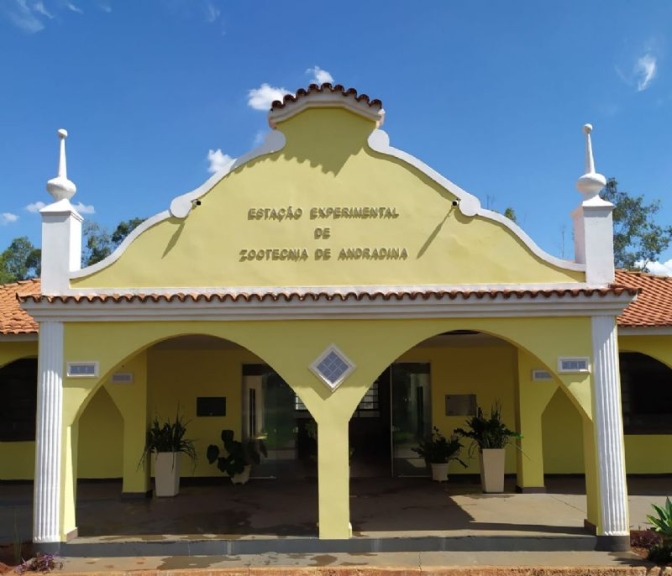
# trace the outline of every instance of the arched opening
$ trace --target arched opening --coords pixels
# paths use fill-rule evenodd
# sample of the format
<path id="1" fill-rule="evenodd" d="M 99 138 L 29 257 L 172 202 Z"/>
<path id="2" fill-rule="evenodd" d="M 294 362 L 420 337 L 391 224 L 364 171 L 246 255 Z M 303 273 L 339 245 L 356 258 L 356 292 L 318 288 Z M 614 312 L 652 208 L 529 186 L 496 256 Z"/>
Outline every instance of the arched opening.
<path id="1" fill-rule="evenodd" d="M 459 530 L 473 529 L 478 518 L 467 501 L 480 491 L 478 453 L 469 454 L 468 441 L 463 441 L 464 448 L 460 457 L 467 465 L 466 469 L 456 461 L 449 463 L 448 484 L 431 482 L 431 468 L 413 449 L 436 428 L 447 438 L 481 407 L 487 412 L 496 403 L 500 403 L 504 422 L 515 430 L 517 419 L 518 347 L 500 337 L 475 330 L 451 330 L 428 338 L 402 354 L 384 371 L 364 396 L 350 421 L 351 467 L 351 514 L 353 529 L 364 535 L 374 536 L 392 526 L 408 531 Z M 506 451 L 507 492 L 513 492 L 516 467 L 516 448 L 510 446 Z M 371 416 L 361 417 L 365 409 L 373 410 Z M 378 449 L 377 458 L 371 455 Z"/>
<path id="2" fill-rule="evenodd" d="M 0 405 L 0 442 L 35 442 L 35 415 L 37 399 L 37 358 L 22 358 L 0 367 L 0 394 L 2 398 Z"/>
<path id="3" fill-rule="evenodd" d="M 37 400 L 37 358 L 20 358 L 0 367 L 0 422 L 0 461 L 11 464 L 0 466 L 0 480 L 21 481 L 32 480 L 34 475 L 35 453 L 35 415 Z"/>
<path id="4" fill-rule="evenodd" d="M 186 334 L 162 339 L 120 361 L 101 381 L 76 421 L 79 430 L 78 467 L 81 482 L 77 491 L 76 516 L 79 536 L 176 534 L 183 535 L 214 534 L 315 536 L 317 521 L 317 487 L 314 477 L 306 481 L 306 461 L 310 456 L 301 444 L 301 428 L 311 415 L 291 387 L 262 359 L 246 348 L 230 340 L 205 334 Z M 146 499 L 146 488 L 152 489 L 156 467 L 152 457 L 144 468 L 140 464 L 147 426 L 156 417 L 163 421 L 175 418 L 177 413 L 187 425 L 186 437 L 194 441 L 197 458 L 193 464 L 182 458 L 180 490 L 176 498 Z M 221 436 L 223 430 L 232 430 L 236 440 L 262 442 L 268 451 L 258 464 L 253 463 L 249 483 L 238 487 L 214 464 L 209 463 L 206 455 L 209 444 L 218 445 L 224 454 Z M 118 514 L 120 491 L 125 513 L 133 515 L 133 523 L 126 523 Z M 90 483 L 85 480 L 123 477 L 123 482 Z"/>
<path id="5" fill-rule="evenodd" d="M 672 369 L 661 361 L 640 352 L 621 352 L 619 356 L 620 368 L 624 431 L 626 435 L 672 434 Z"/>

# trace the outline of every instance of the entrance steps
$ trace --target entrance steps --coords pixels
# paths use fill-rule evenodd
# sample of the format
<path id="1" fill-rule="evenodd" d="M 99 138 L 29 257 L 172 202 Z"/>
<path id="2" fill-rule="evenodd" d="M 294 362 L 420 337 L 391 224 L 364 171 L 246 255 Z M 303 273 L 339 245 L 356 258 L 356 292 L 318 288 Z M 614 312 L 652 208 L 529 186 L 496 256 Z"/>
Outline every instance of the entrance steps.
<path id="1" fill-rule="evenodd" d="M 466 535 L 452 534 L 422 536 L 404 535 L 389 537 L 356 536 L 348 540 L 323 540 L 312 537 L 286 537 L 250 536 L 226 538 L 217 536 L 189 535 L 183 536 L 155 535 L 139 537 L 123 536 L 109 536 L 76 538 L 60 546 L 59 554 L 66 557 L 182 556 L 230 556 L 271 553 L 289 554 L 370 553 L 413 552 L 512 552 L 559 552 L 594 551 L 597 545 L 597 537 L 587 534 L 570 534 L 534 536 L 492 534 Z"/>

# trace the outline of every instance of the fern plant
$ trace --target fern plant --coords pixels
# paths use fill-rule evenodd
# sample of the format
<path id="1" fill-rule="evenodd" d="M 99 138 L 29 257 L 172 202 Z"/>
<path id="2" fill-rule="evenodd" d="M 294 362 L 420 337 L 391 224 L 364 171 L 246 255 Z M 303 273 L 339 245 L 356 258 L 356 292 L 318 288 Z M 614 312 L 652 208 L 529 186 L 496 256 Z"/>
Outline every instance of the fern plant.
<path id="1" fill-rule="evenodd" d="M 470 449 L 470 455 L 476 446 L 480 452 L 485 449 L 499 449 L 503 448 L 513 439 L 518 439 L 522 437 L 519 433 L 509 429 L 503 422 L 501 416 L 501 404 L 495 403 L 492 407 L 489 415 L 485 416 L 482 409 L 478 407 L 476 415 L 467 419 L 466 424 L 466 429 L 460 428 L 456 429 L 455 433 L 459 436 L 473 440 L 472 446 Z"/>
<path id="2" fill-rule="evenodd" d="M 143 465 L 152 453 L 169 452 L 178 452 L 183 453 L 188 456 L 193 463 L 196 463 L 197 455 L 193 440 L 185 438 L 186 430 L 186 424 L 180 414 L 179 415 L 179 407 L 174 420 L 169 419 L 165 421 L 161 420 L 158 415 L 154 417 L 146 434 L 146 441 L 144 450 L 139 465 Z"/>
<path id="3" fill-rule="evenodd" d="M 657 514 L 657 517 L 652 515 L 648 515 L 647 518 L 652 525 L 652 530 L 657 533 L 662 537 L 664 546 L 668 546 L 672 545 L 672 503 L 668 496 L 666 499 L 665 505 L 661 507 L 654 504 L 652 506 Z"/>

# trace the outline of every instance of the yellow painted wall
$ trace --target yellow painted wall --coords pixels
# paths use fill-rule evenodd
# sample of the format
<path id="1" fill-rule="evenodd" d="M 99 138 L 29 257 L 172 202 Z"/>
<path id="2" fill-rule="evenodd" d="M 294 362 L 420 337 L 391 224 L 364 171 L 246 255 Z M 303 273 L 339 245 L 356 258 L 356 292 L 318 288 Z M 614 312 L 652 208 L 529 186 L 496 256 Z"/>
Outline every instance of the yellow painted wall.
<path id="1" fill-rule="evenodd" d="M 4 341 L 0 340 L 0 367 L 22 358 L 37 357 L 38 353 L 38 344 L 37 340 L 33 341 Z"/>
<path id="2" fill-rule="evenodd" d="M 433 425 L 438 427 L 443 434 L 448 436 L 458 427 L 465 427 L 465 416 L 446 416 L 445 411 L 445 394 L 476 394 L 478 404 L 487 412 L 496 400 L 501 403 L 503 419 L 511 428 L 515 428 L 515 398 L 514 394 L 515 376 L 516 349 L 512 346 L 502 343 L 502 346 L 470 348 L 417 348 L 402 355 L 399 361 L 431 362 L 432 418 Z M 468 449 L 462 452 L 463 460 L 469 465 L 466 469 L 454 461 L 450 466 L 450 474 L 478 473 L 478 451 L 473 452 L 473 459 L 468 459 Z M 515 472 L 516 464 L 515 446 L 507 447 L 506 462 L 506 473 Z M 469 446 L 465 441 L 465 449 Z"/>
<path id="3" fill-rule="evenodd" d="M 223 476 L 216 466 L 208 463 L 205 453 L 209 444 L 221 445 L 221 430 L 232 429 L 240 440 L 242 427 L 241 413 L 242 405 L 242 363 L 261 363 L 257 357 L 245 350 L 235 349 L 213 350 L 171 350 L 151 349 L 148 353 L 149 398 L 148 407 L 150 418 L 158 415 L 162 418 L 173 418 L 178 409 L 188 423 L 186 437 L 194 440 L 198 457 L 195 468 L 188 460 L 183 459 L 181 474 L 185 476 Z M 226 417 L 196 417 L 196 400 L 197 396 L 226 396 Z"/>
<path id="4" fill-rule="evenodd" d="M 35 457 L 35 442 L 0 442 L 0 480 L 17 480 L 32 479 L 34 475 Z M 38 341 L 0 341 L 0 367 L 23 358 L 36 357 L 38 352 Z"/>
<path id="5" fill-rule="evenodd" d="M 178 402 L 186 418 L 190 420 L 189 435 L 196 439 L 200 459 L 195 472 L 189 465 L 183 469 L 184 475 L 219 475 L 218 471 L 205 460 L 205 449 L 209 443 L 218 441 L 220 430 L 225 427 L 240 431 L 240 392 L 241 366 L 243 362 L 259 362 L 258 356 L 244 350 L 150 350 L 149 355 L 149 413 L 172 414 Z M 476 392 L 481 405 L 488 407 L 496 398 L 502 401 L 507 422 L 514 423 L 514 389 L 515 359 L 513 347 L 505 347 L 464 349 L 418 348 L 403 354 L 399 359 L 405 361 L 431 361 L 432 367 L 433 415 L 435 422 L 446 435 L 463 423 L 461 419 L 443 415 L 444 395 L 448 393 Z M 83 478 L 108 478 L 121 476 L 122 421 L 119 412 L 105 390 L 100 388 L 85 410 L 80 421 L 78 475 Z M 564 392 L 558 388 L 543 415 L 544 468 L 546 473 L 582 473 L 584 468 L 581 417 Z M 659 455 L 672 452 L 672 436 L 625 436 L 627 470 L 631 473 L 672 473 L 672 463 Z M 1 479 L 31 479 L 34 467 L 34 442 L 0 443 Z M 199 395 L 220 395 L 227 396 L 227 418 L 195 418 L 195 397 Z M 659 356 L 666 353 L 665 341 L 659 337 L 645 339 L 639 338 L 626 340 L 625 346 L 630 350 L 653 351 Z M 515 451 L 511 447 L 507 456 L 507 472 L 515 470 L 513 460 Z M 15 349 L 34 351 L 35 343 L 26 348 L 25 344 Z M 477 471 L 476 463 L 472 460 L 468 472 Z M 464 470 L 457 465 L 450 473 L 460 473 Z M 9 355 L 6 343 L 0 349 Z"/>
<path id="6" fill-rule="evenodd" d="M 0 442 L 0 480 L 32 480 L 34 476 L 35 458 L 35 442 Z"/>
<path id="7" fill-rule="evenodd" d="M 107 478 L 122 478 L 122 468 L 123 422 L 120 414 L 106 389 L 106 385 L 98 390 L 89 403 L 80 418 L 79 423 L 78 477 L 82 479 Z"/>
<path id="8" fill-rule="evenodd" d="M 373 152 L 365 141 L 375 124 L 344 110 L 309 109 L 280 126 L 288 139 L 285 149 L 240 167 L 217 183 L 185 220 L 171 218 L 158 223 L 140 235 L 117 261 L 100 271 L 72 281 L 73 288 L 109 287 L 234 286 L 295 286 L 403 284 L 518 284 L 532 282 L 576 282 L 585 280 L 585 274 L 557 268 L 536 257 L 508 227 L 483 217 L 467 218 L 451 205 L 455 197 L 416 169 L 399 160 Z M 311 208 L 392 207 L 399 217 L 388 219 L 311 219 Z M 403 260 L 339 260 L 341 248 L 405 248 L 408 256 Z M 300 261 L 273 260 L 272 251 L 265 260 L 240 261 L 240 251 L 283 249 L 306 249 L 309 259 Z M 300 219 L 260 220 L 248 217 L 250 209 L 289 209 L 304 211 Z M 331 259 L 316 259 L 317 249 L 331 249 Z M 316 238 L 316 229 L 329 228 L 330 238 Z"/>
<path id="9" fill-rule="evenodd" d="M 627 435 L 625 439 L 626 468 L 629 473 L 672 473 L 672 445 L 672 435 Z M 631 336 L 625 336 L 619 335 L 619 352 L 639 352 L 650 356 L 672 368 L 672 335 L 644 336 L 639 335 Z"/>
<path id="10" fill-rule="evenodd" d="M 548 474 L 560 474 L 583 473 L 584 469 L 583 434 L 583 425 L 581 416 L 563 391 L 558 387 L 542 416 L 544 471 Z"/>

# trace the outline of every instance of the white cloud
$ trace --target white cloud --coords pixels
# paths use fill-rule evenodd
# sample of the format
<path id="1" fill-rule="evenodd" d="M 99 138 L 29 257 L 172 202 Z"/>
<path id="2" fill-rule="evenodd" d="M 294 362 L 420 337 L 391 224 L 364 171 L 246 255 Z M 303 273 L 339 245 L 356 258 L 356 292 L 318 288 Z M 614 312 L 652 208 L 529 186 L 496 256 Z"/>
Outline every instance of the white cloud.
<path id="1" fill-rule="evenodd" d="M 83 14 L 83 10 L 76 4 L 81 0 L 0 0 L 0 18 L 5 17 L 15 26 L 29 33 L 35 33 L 43 30 L 49 20 L 59 19 L 59 16 L 68 12 Z M 97 0 L 97 7 L 106 12 L 112 12 L 108 0 Z M 212 0 L 203 0 L 209 7 Z M 213 10 L 209 10 L 207 14 L 211 14 Z M 213 8 L 219 16 L 218 11 Z"/>
<path id="2" fill-rule="evenodd" d="M 215 22 L 219 17 L 221 13 L 219 9 L 209 0 L 205 0 L 203 7 L 205 12 L 206 20 L 210 23 Z"/>
<path id="3" fill-rule="evenodd" d="M 50 19 L 53 19 L 54 17 L 46 8 L 43 1 L 39 1 L 35 2 L 32 9 L 37 13 Z"/>
<path id="4" fill-rule="evenodd" d="M 13 223 L 15 223 L 19 218 L 18 216 L 12 213 L 6 212 L 2 213 L 0 213 L 0 225 L 5 225 Z"/>
<path id="5" fill-rule="evenodd" d="M 44 29 L 44 24 L 38 16 L 39 12 L 32 6 L 28 4 L 28 0 L 4 0 L 3 10 L 6 15 L 13 24 L 24 31 L 31 33 L 35 33 Z"/>
<path id="6" fill-rule="evenodd" d="M 672 259 L 662 263 L 660 262 L 652 262 L 647 265 L 647 271 L 653 274 L 669 276 L 672 276 Z"/>
<path id="7" fill-rule="evenodd" d="M 79 204 L 73 205 L 73 206 L 78 213 L 82 214 L 95 214 L 95 209 L 93 205 L 86 205 L 81 202 L 77 203 Z"/>
<path id="8" fill-rule="evenodd" d="M 38 213 L 41 209 L 45 207 L 46 203 L 39 201 L 26 205 L 25 209 L 31 213 Z"/>
<path id="9" fill-rule="evenodd" d="M 67 0 L 65 0 L 65 7 L 69 10 L 76 13 L 83 14 L 83 10 L 71 2 Z"/>
<path id="10" fill-rule="evenodd" d="M 311 83 L 317 84 L 330 83 L 334 82 L 333 76 L 327 71 L 322 69 L 317 65 L 313 67 L 306 70 L 306 74 L 311 74 L 312 76 Z"/>
<path id="11" fill-rule="evenodd" d="M 657 58 L 650 53 L 648 53 L 638 59 L 634 68 L 634 74 L 637 84 L 637 91 L 643 91 L 647 89 L 654 78 L 655 78 L 657 70 Z"/>
<path id="12" fill-rule="evenodd" d="M 273 87 L 266 83 L 262 83 L 260 87 L 255 89 L 250 89 L 248 92 L 248 106 L 256 110 L 265 111 L 269 111 L 273 102 L 277 100 L 282 100 L 285 95 L 290 94 L 290 92 L 284 88 L 280 87 Z"/>
<path id="13" fill-rule="evenodd" d="M 223 153 L 220 148 L 216 150 L 209 150 L 207 155 L 207 159 L 209 162 L 208 172 L 212 173 L 216 173 L 228 167 L 236 160 L 228 155 Z"/>

